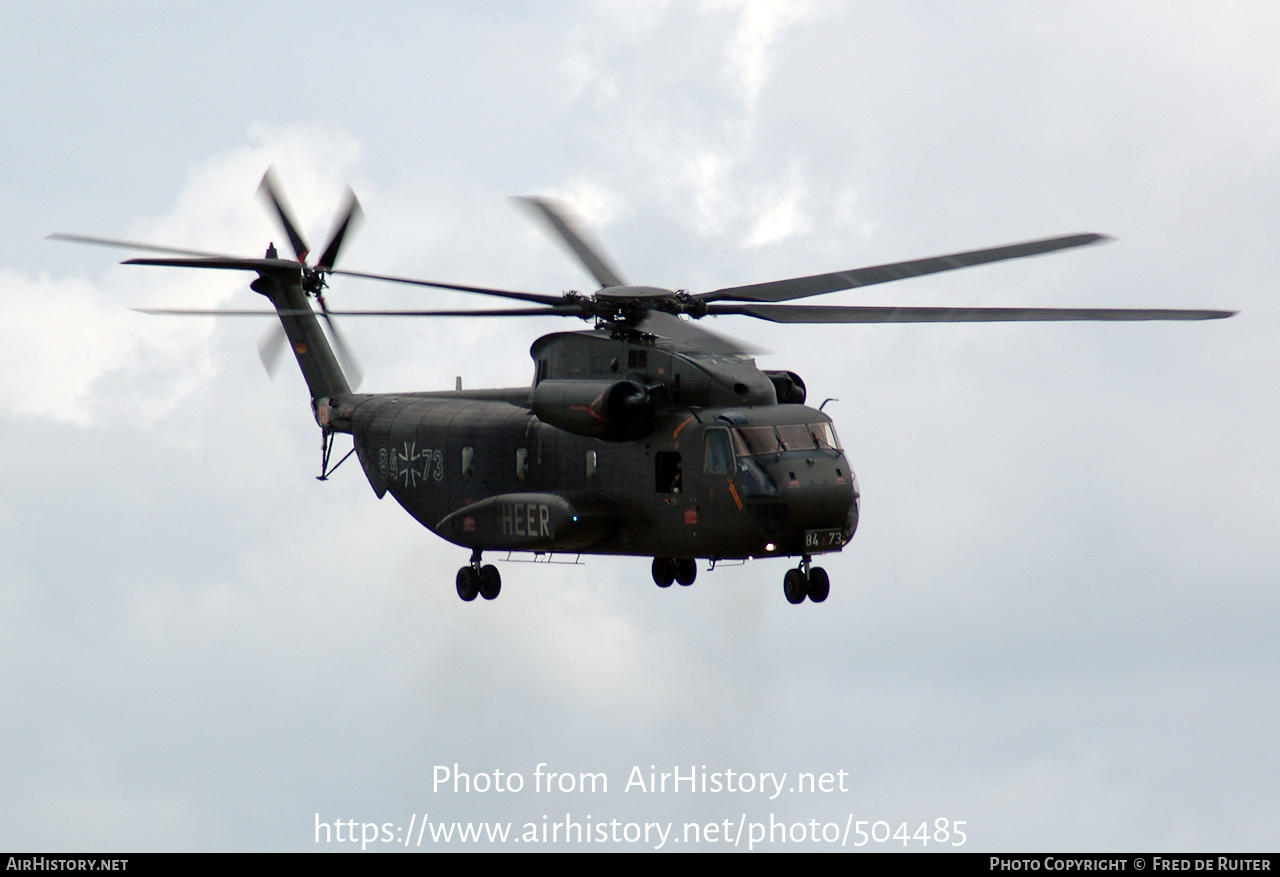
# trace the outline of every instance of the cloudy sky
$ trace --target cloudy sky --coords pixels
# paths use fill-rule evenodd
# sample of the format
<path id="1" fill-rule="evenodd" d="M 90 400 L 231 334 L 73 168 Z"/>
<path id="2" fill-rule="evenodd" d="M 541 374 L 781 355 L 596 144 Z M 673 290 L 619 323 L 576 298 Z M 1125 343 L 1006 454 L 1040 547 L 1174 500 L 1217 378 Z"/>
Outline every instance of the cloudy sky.
<path id="1" fill-rule="evenodd" d="M 504 821 L 743 822 L 965 822 L 966 850 L 1275 850 L 1280 822 L 1276 623 L 1280 610 L 1276 280 L 1280 277 L 1280 15 L 1272 4 L 691 2 L 114 4 L 16 1 L 0 9 L 0 461 L 0 850 L 311 850 L 317 822 Z M 631 281 L 695 291 L 1086 230 L 1116 235 L 1108 245 L 830 296 L 829 303 L 1239 308 L 1236 319 L 1201 324 L 786 327 L 725 317 L 716 327 L 771 350 L 761 365 L 798 371 L 835 419 L 864 491 L 863 526 L 844 553 L 824 559 L 834 585 L 825 605 L 785 603 L 782 560 L 704 571 L 693 588 L 656 589 L 643 559 L 588 558 L 583 566 L 504 565 L 500 600 L 461 604 L 452 577 L 466 557 L 375 496 L 352 465 L 319 484 L 319 439 L 296 368 L 266 379 L 254 350 L 265 324 L 142 317 L 132 306 L 255 306 L 243 276 L 117 266 L 119 253 L 43 240 L 59 230 L 258 255 L 278 235 L 253 193 L 273 164 L 314 244 L 324 238 L 346 183 L 359 194 L 368 218 L 342 256 L 346 268 L 555 293 L 592 284 L 507 198 L 542 193 L 572 201 Z M 351 320 L 345 328 L 373 391 L 526 384 L 532 340 L 576 322 Z M 847 772 L 845 792 L 656 794 L 624 789 L 633 765 L 662 771 Z M 330 299 L 342 307 L 471 306 L 462 296 L 341 280 Z M 432 786 L 437 764 L 523 775 L 523 792 L 458 794 Z M 537 765 L 554 772 L 604 772 L 608 792 L 535 793 Z"/>

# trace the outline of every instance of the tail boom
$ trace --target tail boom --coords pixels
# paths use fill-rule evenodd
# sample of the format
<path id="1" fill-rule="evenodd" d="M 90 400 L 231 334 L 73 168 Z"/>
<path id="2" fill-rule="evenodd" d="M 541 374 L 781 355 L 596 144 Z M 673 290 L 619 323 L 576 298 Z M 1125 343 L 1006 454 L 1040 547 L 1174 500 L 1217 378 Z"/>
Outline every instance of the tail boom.
<path id="1" fill-rule="evenodd" d="M 351 388 L 317 316 L 308 301 L 301 282 L 301 275 L 286 275 L 276 272 L 262 272 L 250 287 L 269 299 L 278 312 L 282 327 L 301 370 L 315 407 L 324 398 L 351 394 Z"/>

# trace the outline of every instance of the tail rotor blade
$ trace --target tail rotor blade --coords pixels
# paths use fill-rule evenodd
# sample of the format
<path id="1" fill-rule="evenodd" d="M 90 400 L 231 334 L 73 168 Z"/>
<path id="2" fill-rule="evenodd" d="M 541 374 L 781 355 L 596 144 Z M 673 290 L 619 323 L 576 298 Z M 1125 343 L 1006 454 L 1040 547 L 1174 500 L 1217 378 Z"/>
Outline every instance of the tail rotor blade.
<path id="1" fill-rule="evenodd" d="M 341 219 L 332 234 L 329 242 L 316 266 L 327 271 L 332 270 L 345 237 L 362 220 L 363 212 L 353 191 L 348 187 L 347 191 L 346 206 Z"/>
<path id="2" fill-rule="evenodd" d="M 273 379 L 286 341 L 286 335 L 283 327 L 278 322 L 262 338 L 259 343 L 258 348 L 260 358 L 268 376 Z"/>
<path id="3" fill-rule="evenodd" d="M 333 342 L 334 352 L 352 390 L 358 389 L 363 377 L 362 371 L 355 357 L 328 311 L 327 307 L 321 299 L 321 314 L 327 326 Z"/>
<path id="4" fill-rule="evenodd" d="M 263 177 L 259 187 L 259 193 L 270 205 L 274 210 L 280 222 L 290 241 L 291 246 L 298 261 L 305 264 L 309 249 L 298 230 L 286 202 L 280 194 L 280 190 L 276 181 L 273 168 L 268 168 Z"/>

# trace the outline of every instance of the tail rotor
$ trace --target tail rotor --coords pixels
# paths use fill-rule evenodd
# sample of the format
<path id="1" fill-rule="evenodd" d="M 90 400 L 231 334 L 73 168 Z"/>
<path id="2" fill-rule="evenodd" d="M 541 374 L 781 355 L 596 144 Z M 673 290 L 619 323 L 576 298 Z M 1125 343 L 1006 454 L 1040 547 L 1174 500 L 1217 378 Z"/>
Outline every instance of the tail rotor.
<path id="1" fill-rule="evenodd" d="M 302 269 L 302 286 L 305 293 L 315 299 L 333 342 L 334 350 L 352 388 L 357 388 L 362 379 L 362 372 L 349 346 L 333 319 L 324 297 L 324 290 L 328 287 L 327 276 L 332 273 L 344 240 L 364 216 L 353 190 L 348 187 L 343 209 L 319 261 L 311 266 L 307 261 L 311 251 L 300 231 L 278 183 L 273 168 L 268 168 L 261 181 L 258 192 L 278 220 Z M 284 328 L 276 325 L 259 343 L 259 354 L 269 376 L 273 376 L 285 339 Z"/>

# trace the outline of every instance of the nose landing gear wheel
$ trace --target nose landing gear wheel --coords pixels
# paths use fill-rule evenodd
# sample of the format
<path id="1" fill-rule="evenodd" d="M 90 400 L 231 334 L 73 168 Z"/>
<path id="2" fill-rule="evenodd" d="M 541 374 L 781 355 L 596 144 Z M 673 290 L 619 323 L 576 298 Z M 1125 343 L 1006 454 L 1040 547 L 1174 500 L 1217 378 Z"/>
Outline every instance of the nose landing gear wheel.
<path id="1" fill-rule="evenodd" d="M 828 597 L 830 590 L 830 579 L 824 569 L 811 566 L 811 558 L 806 554 L 802 559 L 799 567 L 789 570 L 784 576 L 784 595 L 791 604 L 800 604 L 807 596 L 813 603 L 821 603 Z"/>
<path id="2" fill-rule="evenodd" d="M 654 558 L 652 565 L 652 576 L 655 583 L 662 588 L 666 588 L 670 586 L 675 579 L 676 573 L 676 564 L 674 560 L 670 558 Z"/>
<path id="3" fill-rule="evenodd" d="M 790 604 L 800 604 L 808 594 L 808 582 L 799 568 L 788 570 L 784 577 L 784 594 Z"/>
<path id="4" fill-rule="evenodd" d="M 829 595 L 830 587 L 829 577 L 823 568 L 813 567 L 810 571 L 808 585 L 808 595 L 811 602 L 822 603 Z"/>

